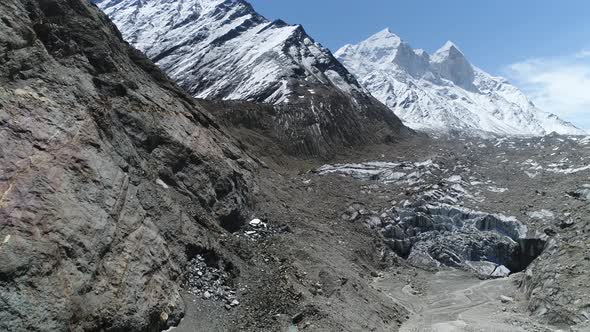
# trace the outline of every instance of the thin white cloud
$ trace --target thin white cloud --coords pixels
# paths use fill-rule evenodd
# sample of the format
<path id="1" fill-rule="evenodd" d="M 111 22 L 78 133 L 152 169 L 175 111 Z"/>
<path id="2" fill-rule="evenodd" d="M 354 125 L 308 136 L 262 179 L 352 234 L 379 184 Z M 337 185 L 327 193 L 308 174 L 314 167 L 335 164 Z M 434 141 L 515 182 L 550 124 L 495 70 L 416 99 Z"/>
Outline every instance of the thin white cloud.
<path id="1" fill-rule="evenodd" d="M 569 56 L 548 58 L 535 58 L 512 64 L 507 68 L 506 73 L 509 78 L 526 93 L 539 108 L 558 115 L 583 128 L 590 126 L 590 50 L 578 52 Z"/>
<path id="2" fill-rule="evenodd" d="M 579 59 L 590 58 L 590 50 L 584 50 L 575 54 L 575 58 Z"/>

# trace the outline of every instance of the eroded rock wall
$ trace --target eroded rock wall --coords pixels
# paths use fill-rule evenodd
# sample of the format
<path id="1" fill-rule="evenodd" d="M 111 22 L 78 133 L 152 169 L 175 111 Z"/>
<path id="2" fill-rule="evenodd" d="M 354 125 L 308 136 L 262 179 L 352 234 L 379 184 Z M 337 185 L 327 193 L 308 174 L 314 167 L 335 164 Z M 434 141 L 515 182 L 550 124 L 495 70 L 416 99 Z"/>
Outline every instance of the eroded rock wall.
<path id="1" fill-rule="evenodd" d="M 222 222 L 231 225 L 242 223 L 248 214 L 252 193 L 257 190 L 251 176 L 256 164 L 241 152 L 208 114 L 172 83 L 152 63 L 122 40 L 117 30 L 97 8 L 84 0 L 5 0 L 0 3 L 0 184 L 0 331 L 132 330 L 158 330 L 178 321 L 184 309 L 180 295 L 181 270 L 187 262 L 187 246 L 215 246 Z"/>

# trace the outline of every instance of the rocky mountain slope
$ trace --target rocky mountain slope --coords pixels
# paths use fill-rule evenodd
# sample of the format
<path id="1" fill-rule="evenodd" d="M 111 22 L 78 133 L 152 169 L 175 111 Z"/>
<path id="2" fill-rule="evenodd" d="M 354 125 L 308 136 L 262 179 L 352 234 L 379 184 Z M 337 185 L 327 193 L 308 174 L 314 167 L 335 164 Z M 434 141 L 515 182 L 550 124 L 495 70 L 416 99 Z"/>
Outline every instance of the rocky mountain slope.
<path id="1" fill-rule="evenodd" d="M 252 178 L 256 163 L 240 151 L 209 115 L 178 88 L 149 60 L 122 40 L 115 27 L 97 8 L 85 0 L 7 0 L 0 3 L 0 204 L 0 331 L 136 331 L 161 330 L 179 321 L 184 310 L 181 287 L 184 266 L 200 252 L 218 245 L 219 234 L 239 226 L 248 217 L 252 196 L 257 190 Z"/>
<path id="2" fill-rule="evenodd" d="M 7 0 L 0 2 L 0 268 L 0 331 L 163 331 L 177 325 L 172 331 L 412 331 L 416 329 L 490 329 L 523 331 L 588 330 L 590 248 L 588 240 L 590 138 L 551 136 L 537 138 L 449 139 L 416 135 L 397 144 L 368 146 L 341 154 L 329 161 L 293 157 L 280 152 L 269 137 L 251 130 L 260 120 L 270 132 L 279 111 L 267 103 L 192 100 L 146 57 L 127 44 L 109 19 L 87 0 Z M 271 152 L 283 162 L 265 164 L 257 160 L 260 150 L 238 148 L 253 145 Z M 243 123 L 235 139 L 228 135 L 222 123 Z M 224 116 L 220 126 L 208 110 Z"/>
<path id="3" fill-rule="evenodd" d="M 335 53 L 336 57 L 347 67 L 374 96 L 385 104 L 392 110 L 411 128 L 423 130 L 481 134 L 486 132 L 504 135 L 543 135 L 553 132 L 561 134 L 584 134 L 582 130 L 552 114 L 540 110 L 519 90 L 504 78 L 492 76 L 471 64 L 457 46 L 449 41 L 431 56 L 423 50 L 416 50 L 387 28 L 356 45 L 346 45 Z"/>
<path id="4" fill-rule="evenodd" d="M 316 155 L 324 155 L 339 147 L 380 142 L 402 136 L 408 132 L 394 115 L 388 113 L 387 108 L 367 93 L 350 73 L 324 48 L 310 37 L 300 25 L 289 25 L 279 20 L 271 22 L 257 13 L 250 4 L 242 0 L 179 0 L 171 2 L 167 0 L 93 0 L 119 28 L 126 40 L 146 54 L 185 89 L 198 98 L 252 101 L 269 103 L 275 105 L 276 114 L 273 120 L 278 131 L 277 139 L 283 142 L 291 152 Z"/>

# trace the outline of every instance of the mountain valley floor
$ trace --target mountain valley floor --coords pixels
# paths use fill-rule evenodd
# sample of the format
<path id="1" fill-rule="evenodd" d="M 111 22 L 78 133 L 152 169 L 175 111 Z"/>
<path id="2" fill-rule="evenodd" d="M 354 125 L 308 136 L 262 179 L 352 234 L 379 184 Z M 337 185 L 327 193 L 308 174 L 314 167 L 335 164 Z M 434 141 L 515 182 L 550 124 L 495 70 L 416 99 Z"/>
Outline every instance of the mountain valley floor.
<path id="1" fill-rule="evenodd" d="M 375 146 L 365 152 L 342 155 L 329 165 L 318 161 L 266 158 L 258 174 L 260 190 L 252 220 L 236 226 L 222 242 L 227 249 L 214 265 L 232 275 L 225 289 L 236 295 L 215 301 L 206 294 L 185 294 L 186 314 L 176 331 L 487 331 L 588 331 L 590 315 L 590 241 L 586 238 L 590 228 L 590 138 L 551 135 L 537 138 L 451 139 L 440 137 L 410 139 L 391 146 Z"/>

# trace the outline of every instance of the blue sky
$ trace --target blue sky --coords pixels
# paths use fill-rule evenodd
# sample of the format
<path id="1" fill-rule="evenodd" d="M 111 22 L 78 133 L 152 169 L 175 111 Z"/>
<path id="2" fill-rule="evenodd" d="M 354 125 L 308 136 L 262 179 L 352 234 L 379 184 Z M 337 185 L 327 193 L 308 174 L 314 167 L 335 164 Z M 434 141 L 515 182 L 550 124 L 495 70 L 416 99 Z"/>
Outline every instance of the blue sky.
<path id="1" fill-rule="evenodd" d="M 312 37 L 333 51 L 347 43 L 356 43 L 387 27 L 416 48 L 422 48 L 432 53 L 450 39 L 460 47 L 473 64 L 495 75 L 507 76 L 510 80 L 525 91 L 537 105 L 546 110 L 557 114 L 585 129 L 590 129 L 590 1 L 584 0 L 553 1 L 545 0 L 496 0 L 492 1 L 462 0 L 445 1 L 435 0 L 260 0 L 250 0 L 256 10 L 271 20 L 279 18 L 293 24 L 302 24 Z"/>

